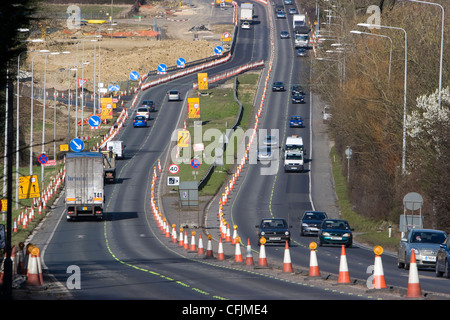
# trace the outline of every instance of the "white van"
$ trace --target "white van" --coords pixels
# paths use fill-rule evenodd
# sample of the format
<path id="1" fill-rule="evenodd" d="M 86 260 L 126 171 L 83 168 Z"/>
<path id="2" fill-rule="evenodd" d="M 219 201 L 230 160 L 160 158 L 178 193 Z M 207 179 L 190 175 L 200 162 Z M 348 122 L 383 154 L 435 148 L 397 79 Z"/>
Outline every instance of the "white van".
<path id="1" fill-rule="evenodd" d="M 285 172 L 292 171 L 297 171 L 304 172 L 304 149 L 302 137 L 295 135 L 287 137 L 284 149 L 284 168 Z"/>
<path id="2" fill-rule="evenodd" d="M 121 159 L 125 158 L 124 157 L 124 150 L 125 146 L 123 143 L 123 141 L 108 141 L 106 146 L 106 150 L 112 150 L 113 152 L 116 156 L 116 158 Z"/>

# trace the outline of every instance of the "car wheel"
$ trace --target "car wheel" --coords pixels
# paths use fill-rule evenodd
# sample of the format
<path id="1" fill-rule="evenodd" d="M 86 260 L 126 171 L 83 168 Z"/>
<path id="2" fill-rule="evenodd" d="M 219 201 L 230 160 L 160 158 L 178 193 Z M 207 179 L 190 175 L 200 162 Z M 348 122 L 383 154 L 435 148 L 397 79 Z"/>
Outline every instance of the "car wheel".
<path id="1" fill-rule="evenodd" d="M 439 269 L 439 263 L 437 262 L 439 262 L 437 259 L 435 266 L 435 273 L 436 277 L 441 277 L 443 276 L 443 272 L 440 272 Z"/>
<path id="2" fill-rule="evenodd" d="M 401 269 L 401 268 L 405 268 L 405 263 L 401 262 L 400 261 L 398 257 L 397 263 L 397 267 Z"/>
<path id="3" fill-rule="evenodd" d="M 446 260 L 445 265 L 445 270 L 443 274 L 444 277 L 446 278 L 450 278 L 449 265 L 448 260 Z"/>

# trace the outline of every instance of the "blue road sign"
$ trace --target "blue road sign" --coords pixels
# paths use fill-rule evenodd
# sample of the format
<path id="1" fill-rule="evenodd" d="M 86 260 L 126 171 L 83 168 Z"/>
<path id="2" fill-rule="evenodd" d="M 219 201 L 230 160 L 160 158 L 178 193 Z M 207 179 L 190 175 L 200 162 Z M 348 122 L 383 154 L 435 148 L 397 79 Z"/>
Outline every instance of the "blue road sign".
<path id="1" fill-rule="evenodd" d="M 137 71 L 133 71 L 129 74 L 130 80 L 135 81 L 137 81 L 139 78 L 139 73 Z"/>
<path id="2" fill-rule="evenodd" d="M 177 66 L 183 68 L 185 67 L 185 64 L 186 62 L 184 58 L 178 58 L 176 62 L 177 62 Z"/>
<path id="3" fill-rule="evenodd" d="M 99 126 L 101 122 L 101 118 L 98 116 L 94 115 L 90 117 L 88 121 L 90 126 L 93 127 L 97 127 Z"/>
<path id="4" fill-rule="evenodd" d="M 38 156 L 38 160 L 40 164 L 44 164 L 47 163 L 48 159 L 48 156 L 45 154 L 41 154 Z"/>
<path id="5" fill-rule="evenodd" d="M 112 92 L 115 91 L 120 91 L 120 86 L 118 85 L 112 85 L 108 86 L 108 91 Z"/>
<path id="6" fill-rule="evenodd" d="M 214 49 L 214 53 L 217 55 L 218 55 L 222 54 L 223 50 L 224 49 L 220 46 L 216 46 Z"/>
<path id="7" fill-rule="evenodd" d="M 84 143 L 81 139 L 75 138 L 70 141 L 70 149 L 75 152 L 81 152 L 84 148 Z"/>
<path id="8" fill-rule="evenodd" d="M 195 158 L 191 160 L 191 166 L 193 169 L 197 169 L 199 168 L 201 164 L 199 159 L 195 159 Z"/>
<path id="9" fill-rule="evenodd" d="M 166 73 L 167 71 L 167 66 L 164 64 L 159 64 L 157 68 L 158 73 Z"/>

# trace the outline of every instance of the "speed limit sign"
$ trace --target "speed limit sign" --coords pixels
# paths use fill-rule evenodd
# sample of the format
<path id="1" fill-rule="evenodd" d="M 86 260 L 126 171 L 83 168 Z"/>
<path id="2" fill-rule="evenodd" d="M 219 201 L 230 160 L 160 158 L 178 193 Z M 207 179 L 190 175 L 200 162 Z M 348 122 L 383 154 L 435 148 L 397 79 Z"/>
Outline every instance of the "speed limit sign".
<path id="1" fill-rule="evenodd" d="M 172 164 L 168 167 L 170 168 L 168 169 L 171 174 L 177 174 L 179 171 L 179 166 L 176 164 Z"/>

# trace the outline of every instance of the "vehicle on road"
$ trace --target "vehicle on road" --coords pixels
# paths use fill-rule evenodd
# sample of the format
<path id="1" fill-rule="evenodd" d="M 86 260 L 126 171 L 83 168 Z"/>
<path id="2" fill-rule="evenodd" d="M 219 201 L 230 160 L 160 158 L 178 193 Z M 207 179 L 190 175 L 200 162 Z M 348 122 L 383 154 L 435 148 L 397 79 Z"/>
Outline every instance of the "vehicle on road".
<path id="1" fill-rule="evenodd" d="M 280 38 L 283 39 L 288 39 L 289 37 L 289 32 L 284 30 L 285 31 L 281 31 L 280 34 Z"/>
<path id="2" fill-rule="evenodd" d="M 266 146 L 274 146 L 278 145 L 278 141 L 276 137 L 273 135 L 267 135 L 263 140 L 263 144 Z"/>
<path id="3" fill-rule="evenodd" d="M 249 22 L 248 21 L 244 21 L 243 23 L 242 21 L 241 28 L 244 29 L 250 29 L 251 27 Z"/>
<path id="4" fill-rule="evenodd" d="M 303 94 L 301 93 L 295 93 L 293 94 L 291 99 L 292 103 L 297 104 L 305 103 L 305 98 Z"/>
<path id="5" fill-rule="evenodd" d="M 409 229 L 401 239 L 398 247 L 397 266 L 401 268 L 409 269 L 411 256 L 411 252 L 413 249 L 415 253 L 416 263 L 418 268 L 424 268 L 431 267 L 435 268 L 437 254 L 441 244 L 445 241 L 447 235 L 444 231 L 431 229 Z"/>
<path id="6" fill-rule="evenodd" d="M 331 108 L 327 105 L 325 105 L 322 112 L 323 122 L 325 123 L 329 120 L 331 119 L 332 115 L 329 110 Z"/>
<path id="7" fill-rule="evenodd" d="M 300 232 L 301 236 L 310 235 L 317 235 L 322 224 L 323 220 L 328 218 L 326 213 L 325 212 L 317 211 L 305 211 L 304 214 L 301 219 L 300 227 L 301 231 Z"/>
<path id="8" fill-rule="evenodd" d="M 345 245 L 345 247 L 351 247 L 353 242 L 353 237 L 352 233 L 353 229 L 351 229 L 347 221 L 339 219 L 325 219 L 322 223 L 318 235 L 318 242 L 319 246 L 323 246 L 325 244 L 330 244 Z"/>
<path id="9" fill-rule="evenodd" d="M 297 115 L 294 115 L 290 117 L 290 126 L 291 128 L 296 127 L 302 127 L 304 126 L 303 122 L 303 118 L 301 116 Z"/>
<path id="10" fill-rule="evenodd" d="M 272 86 L 272 91 L 285 91 L 285 87 L 283 82 L 279 81 L 275 81 Z"/>
<path id="11" fill-rule="evenodd" d="M 156 108 L 154 102 L 151 100 L 144 100 L 142 103 L 141 107 L 145 107 L 148 108 L 149 111 L 152 112 L 156 111 Z"/>
<path id="12" fill-rule="evenodd" d="M 253 19 L 254 12 L 253 5 L 252 3 L 243 3 L 241 4 L 240 13 L 240 21 L 242 22 L 246 21 L 251 22 Z"/>
<path id="13" fill-rule="evenodd" d="M 139 107 L 136 112 L 136 116 L 143 116 L 147 119 L 145 120 L 150 120 L 150 113 L 148 108 L 146 107 Z"/>
<path id="14" fill-rule="evenodd" d="M 264 237 L 267 243 L 284 243 L 287 241 L 289 245 L 291 239 L 289 230 L 291 227 L 287 223 L 285 219 L 279 218 L 269 218 L 265 219 L 262 219 L 260 224 L 255 227 L 259 228 L 258 235 L 258 240 Z"/>
<path id="15" fill-rule="evenodd" d="M 136 127 L 147 127 L 147 121 L 145 117 L 143 116 L 136 116 L 133 122 L 133 126 Z"/>
<path id="16" fill-rule="evenodd" d="M 277 18 L 281 19 L 285 19 L 286 18 L 286 14 L 284 10 L 280 10 L 279 12 L 278 10 L 276 14 Z"/>
<path id="17" fill-rule="evenodd" d="M 290 7 L 288 12 L 290 13 L 288 14 L 294 15 L 292 14 L 297 14 L 297 12 L 296 8 L 292 7 Z"/>
<path id="18" fill-rule="evenodd" d="M 292 84 L 291 90 L 291 94 L 293 95 L 297 93 L 303 94 L 304 95 L 305 93 L 303 87 L 297 84 L 293 85 Z"/>
<path id="19" fill-rule="evenodd" d="M 177 101 L 181 100 L 181 95 L 179 91 L 177 90 L 170 90 L 168 93 L 168 101 Z"/>
<path id="20" fill-rule="evenodd" d="M 450 258 L 450 237 L 447 236 L 446 240 L 441 244 L 437 254 L 435 269 L 437 277 L 441 277 L 450 278 L 450 262 L 449 264 Z"/>
<path id="21" fill-rule="evenodd" d="M 291 135 L 286 138 L 284 149 L 284 171 L 287 172 L 291 171 L 302 172 L 304 171 L 304 152 L 303 139 L 297 135 Z"/>
<path id="22" fill-rule="evenodd" d="M 258 148 L 257 156 L 257 160 L 260 161 L 267 161 L 272 160 L 273 157 L 272 148 L 271 146 L 263 146 Z"/>
<path id="23" fill-rule="evenodd" d="M 104 169 L 103 156 L 101 152 L 68 152 L 66 156 L 65 164 L 66 168 L 65 183 L 65 205 L 68 221 L 80 218 L 93 218 L 101 220 L 104 218 Z"/>
<path id="24" fill-rule="evenodd" d="M 122 159 L 125 157 L 124 154 L 124 150 L 125 146 L 123 142 L 124 141 L 114 140 L 110 140 L 112 141 L 108 141 L 106 145 L 106 150 L 109 151 L 111 150 L 116 156 L 117 159 Z"/>
<path id="25" fill-rule="evenodd" d="M 284 0 L 284 4 L 287 5 L 292 5 L 293 4 L 292 0 Z"/>
<path id="26" fill-rule="evenodd" d="M 308 54 L 307 50 L 305 48 L 301 48 L 297 50 L 296 55 L 298 57 L 306 57 Z"/>
<path id="27" fill-rule="evenodd" d="M 111 150 L 105 150 L 103 151 L 102 152 L 103 156 L 104 174 L 104 178 L 105 182 L 115 183 L 116 169 L 116 157 L 115 153 Z"/>

